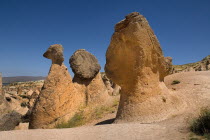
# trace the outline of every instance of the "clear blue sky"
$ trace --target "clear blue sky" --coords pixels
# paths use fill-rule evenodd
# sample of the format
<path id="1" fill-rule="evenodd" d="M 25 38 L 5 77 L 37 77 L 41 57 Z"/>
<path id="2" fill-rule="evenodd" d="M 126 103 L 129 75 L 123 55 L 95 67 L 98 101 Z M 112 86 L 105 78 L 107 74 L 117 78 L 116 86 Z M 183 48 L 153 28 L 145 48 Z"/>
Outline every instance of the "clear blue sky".
<path id="1" fill-rule="evenodd" d="M 51 44 L 62 44 L 64 48 L 65 60 L 66 66 L 70 69 L 68 61 L 70 56 L 78 49 L 85 49 L 95 55 L 98 59 L 102 67 L 102 72 L 105 62 L 105 53 L 110 41 L 111 36 L 114 31 L 114 25 L 121 20 L 129 13 L 136 11 L 141 13 L 146 17 L 158 38 L 162 47 L 165 56 L 172 56 L 174 64 L 183 64 L 198 61 L 210 54 L 210 0 L 124 0 L 51 0 L 0 0 L 0 71 L 5 76 L 46 76 L 49 70 L 51 62 L 47 59 L 43 58 L 42 55 Z"/>

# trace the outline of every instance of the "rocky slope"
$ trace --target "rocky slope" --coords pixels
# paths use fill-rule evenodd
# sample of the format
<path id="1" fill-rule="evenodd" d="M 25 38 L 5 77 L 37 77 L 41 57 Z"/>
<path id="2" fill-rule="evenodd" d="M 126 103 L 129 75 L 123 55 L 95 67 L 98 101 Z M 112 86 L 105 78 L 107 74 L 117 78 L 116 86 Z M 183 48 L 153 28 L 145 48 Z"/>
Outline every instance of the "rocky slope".
<path id="1" fill-rule="evenodd" d="M 210 55 L 208 55 L 208 56 L 204 58 L 200 61 L 193 63 L 186 64 L 182 65 L 173 65 L 172 73 L 186 72 L 189 71 L 209 71 L 210 69 Z"/>

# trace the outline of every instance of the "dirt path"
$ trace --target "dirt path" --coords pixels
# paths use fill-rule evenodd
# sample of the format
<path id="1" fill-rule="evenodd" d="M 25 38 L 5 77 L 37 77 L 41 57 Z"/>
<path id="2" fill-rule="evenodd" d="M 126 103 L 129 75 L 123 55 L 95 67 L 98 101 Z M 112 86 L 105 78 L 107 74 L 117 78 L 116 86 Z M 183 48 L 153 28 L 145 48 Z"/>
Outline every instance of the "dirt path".
<path id="1" fill-rule="evenodd" d="M 171 91 L 185 101 L 186 101 L 187 105 L 184 112 L 171 118 L 157 123 L 149 124 L 141 124 L 137 122 L 132 123 L 118 124 L 114 124 L 91 126 L 86 126 L 75 128 L 64 129 L 32 130 L 19 130 L 14 131 L 0 132 L 0 140 L 58 140 L 56 139 L 65 140 L 101 140 L 136 140 L 176 140 L 189 139 L 189 132 L 188 127 L 189 121 L 193 118 L 199 114 L 200 108 L 210 106 L 210 72 L 187 72 L 185 73 L 180 73 L 171 75 L 165 78 L 165 82 Z M 178 80 L 182 83 L 175 85 L 171 85 L 173 80 Z M 99 121 L 112 118 L 114 116 L 112 115 L 104 117 L 106 118 Z"/>

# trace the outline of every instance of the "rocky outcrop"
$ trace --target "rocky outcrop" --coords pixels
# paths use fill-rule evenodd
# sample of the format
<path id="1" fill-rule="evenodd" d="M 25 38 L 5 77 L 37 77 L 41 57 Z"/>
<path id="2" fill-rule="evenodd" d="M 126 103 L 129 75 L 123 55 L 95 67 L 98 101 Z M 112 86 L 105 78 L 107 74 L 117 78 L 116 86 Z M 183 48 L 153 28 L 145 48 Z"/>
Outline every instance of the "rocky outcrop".
<path id="1" fill-rule="evenodd" d="M 171 73 L 187 72 L 198 71 L 209 71 L 210 69 L 210 55 L 208 55 L 208 56 L 204 58 L 200 61 L 193 63 L 186 64 L 182 65 L 173 65 L 172 71 Z"/>
<path id="2" fill-rule="evenodd" d="M 95 104 L 102 104 L 106 102 L 109 98 L 108 92 L 106 87 L 104 84 L 99 71 L 101 67 L 100 66 L 96 57 L 87 51 L 83 49 L 79 49 L 81 50 L 77 50 L 71 57 L 69 61 L 71 67 L 75 75 L 73 79 L 73 81 L 77 87 L 86 97 L 86 105 Z"/>
<path id="3" fill-rule="evenodd" d="M 160 73 L 161 81 L 163 81 L 165 76 L 169 75 L 172 71 L 172 58 L 170 57 L 165 57 L 163 62 L 164 70 Z"/>
<path id="4" fill-rule="evenodd" d="M 108 91 L 109 95 L 114 96 L 119 95 L 120 89 L 121 89 L 120 86 L 114 83 L 107 77 L 105 73 L 101 73 L 103 81 Z"/>
<path id="5" fill-rule="evenodd" d="M 118 84 L 121 88 L 121 95 L 120 102 L 115 122 L 139 121 L 143 123 L 148 123 L 162 120 L 167 118 L 181 111 L 184 107 L 184 103 L 175 96 L 171 94 L 163 82 L 165 74 L 169 72 L 166 66 L 166 61 L 163 55 L 162 50 L 158 41 L 147 21 L 145 17 L 136 12 L 126 15 L 126 18 L 120 22 L 115 26 L 115 31 L 111 39 L 111 42 L 106 53 L 106 63 L 105 70 L 106 74 L 114 83 Z"/>
<path id="6" fill-rule="evenodd" d="M 31 113 L 30 120 L 29 128 L 33 129 L 36 128 L 50 128 L 55 127 L 56 124 L 62 122 L 68 121 L 70 117 L 74 115 L 77 110 L 83 105 L 85 97 L 84 97 L 82 93 L 78 92 L 73 83 L 72 84 L 72 79 L 66 67 L 63 63 L 64 60 L 63 55 L 63 48 L 61 45 L 55 44 L 57 45 L 53 45 L 45 52 L 43 56 L 52 60 L 52 64 L 48 75 L 45 81 L 42 89 L 36 101 Z"/>

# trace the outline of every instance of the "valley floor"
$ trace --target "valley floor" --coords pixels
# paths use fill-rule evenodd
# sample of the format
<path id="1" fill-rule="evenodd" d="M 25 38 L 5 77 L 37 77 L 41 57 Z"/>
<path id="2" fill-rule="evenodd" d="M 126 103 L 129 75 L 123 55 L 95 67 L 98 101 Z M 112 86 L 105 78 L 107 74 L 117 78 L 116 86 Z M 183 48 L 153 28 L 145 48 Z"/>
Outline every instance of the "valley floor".
<path id="1" fill-rule="evenodd" d="M 54 129 L 40 130 L 42 129 L 34 130 L 19 130 L 0 132 L 0 140 L 58 140 L 75 140 L 73 139 L 80 140 L 135 140 L 135 139 L 142 140 L 176 140 L 189 139 L 190 136 L 189 125 L 193 118 L 195 118 L 199 113 L 201 108 L 210 107 L 210 71 L 204 71 L 200 72 L 189 72 L 177 73 L 166 77 L 165 82 L 170 91 L 186 102 L 187 106 L 183 112 L 168 119 L 160 122 L 149 124 L 141 124 L 137 122 L 120 124 L 115 124 L 99 125 L 93 126 L 94 124 L 84 126 L 75 128 L 63 129 Z M 170 85 L 174 80 L 178 80 L 181 82 L 176 85 Z M 101 121 L 113 118 L 114 114 L 105 117 Z M 96 124 L 97 122 L 93 122 Z"/>

